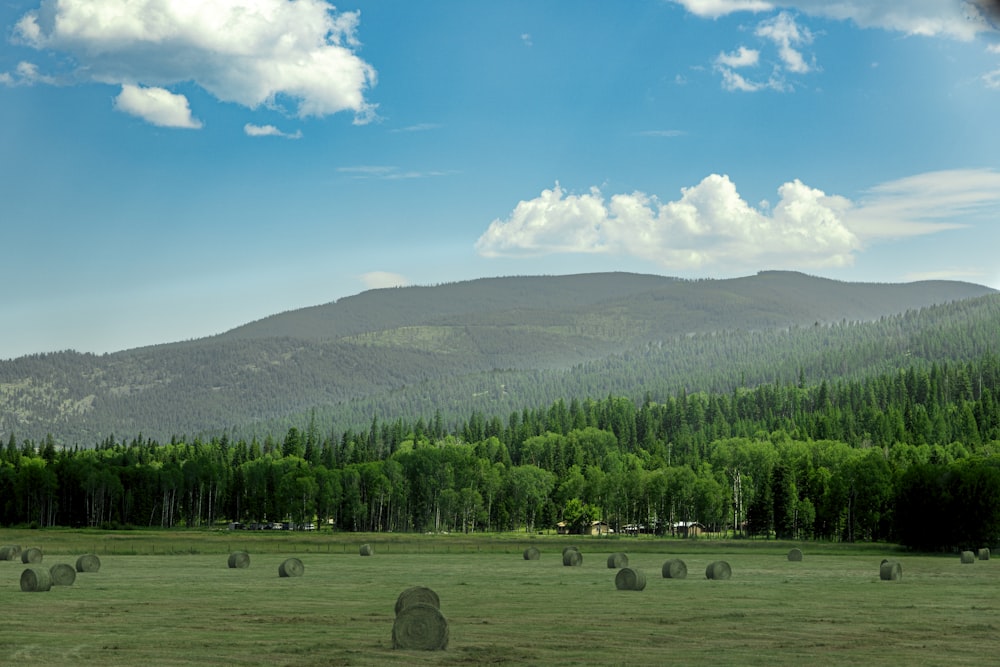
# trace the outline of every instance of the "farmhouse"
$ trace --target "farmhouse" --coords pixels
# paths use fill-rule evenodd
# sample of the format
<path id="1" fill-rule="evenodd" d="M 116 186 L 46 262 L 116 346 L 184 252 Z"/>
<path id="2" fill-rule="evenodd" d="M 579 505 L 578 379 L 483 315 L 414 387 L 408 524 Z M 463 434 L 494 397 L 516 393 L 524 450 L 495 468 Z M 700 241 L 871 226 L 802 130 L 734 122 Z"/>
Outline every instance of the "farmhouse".
<path id="1" fill-rule="evenodd" d="M 565 521 L 561 521 L 556 524 L 557 534 L 561 535 L 576 534 L 595 535 L 595 536 L 611 534 L 613 531 L 607 522 L 599 521 L 594 521 L 587 525 L 575 529 Z"/>
<path id="2" fill-rule="evenodd" d="M 698 522 L 677 522 L 671 525 L 671 531 L 673 535 L 683 537 L 696 537 L 702 535 L 705 529 L 705 526 Z"/>
<path id="3" fill-rule="evenodd" d="M 590 535 L 606 535 L 613 532 L 608 523 L 601 521 L 593 521 L 585 532 Z"/>

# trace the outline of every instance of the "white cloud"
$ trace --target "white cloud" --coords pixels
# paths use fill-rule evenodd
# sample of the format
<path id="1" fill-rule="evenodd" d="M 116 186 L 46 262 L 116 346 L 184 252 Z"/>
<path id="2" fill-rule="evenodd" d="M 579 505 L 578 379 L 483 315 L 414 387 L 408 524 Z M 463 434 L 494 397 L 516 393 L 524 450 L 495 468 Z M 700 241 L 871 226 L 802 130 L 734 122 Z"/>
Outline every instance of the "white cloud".
<path id="1" fill-rule="evenodd" d="M 754 82 L 749 80 L 740 74 L 735 72 L 728 68 L 720 66 L 719 70 L 723 76 L 722 85 L 725 90 L 744 92 L 755 92 L 766 88 L 767 84 L 758 82 Z"/>
<path id="2" fill-rule="evenodd" d="M 728 269 L 778 265 L 801 268 L 850 265 L 861 242 L 842 222 L 843 213 L 851 204 L 841 197 L 831 197 L 796 180 L 779 187 L 780 202 L 767 214 L 745 203 L 728 176 L 712 174 L 693 187 L 682 189 L 681 199 L 664 204 L 643 192 L 613 195 L 607 202 L 596 188 L 583 195 L 565 194 L 559 184 L 532 200 L 521 201 L 506 220 L 494 220 L 475 245 L 479 254 L 492 257 L 546 254 L 564 252 L 626 255 L 657 263 L 666 268 L 682 270 L 714 266 Z"/>
<path id="3" fill-rule="evenodd" d="M 301 129 L 293 133 L 287 133 L 270 124 L 262 126 L 248 123 L 244 125 L 244 132 L 249 136 L 255 137 L 268 136 L 274 136 L 292 139 L 298 139 L 302 137 Z"/>
<path id="4" fill-rule="evenodd" d="M 418 123 L 416 124 L 391 130 L 393 133 L 416 132 L 422 132 L 440 128 L 441 124 L 431 123 Z"/>
<path id="5" fill-rule="evenodd" d="M 0 72 L 0 83 L 11 86 L 29 86 L 39 83 L 51 85 L 59 85 L 58 80 L 54 77 L 42 74 L 36 64 L 25 61 L 20 61 L 13 72 Z"/>
<path id="6" fill-rule="evenodd" d="M 758 36 L 765 38 L 775 43 L 779 50 L 779 55 L 786 70 L 796 73 L 807 73 L 813 68 L 806 63 L 802 53 L 794 47 L 808 44 L 812 42 L 813 36 L 808 29 L 798 26 L 794 19 L 786 12 L 781 12 L 774 17 L 761 22 L 754 33 Z"/>
<path id="7" fill-rule="evenodd" d="M 119 110 L 141 118 L 152 124 L 163 127 L 197 129 L 202 127 L 201 122 L 192 117 L 187 98 L 183 95 L 175 94 L 162 88 L 123 85 L 121 92 L 115 99 L 115 108 Z"/>
<path id="8" fill-rule="evenodd" d="M 989 1 L 967 2 L 956 0 L 779 0 L 773 2 L 760 2 L 753 0 L 672 0 L 698 16 L 713 18 L 741 11 L 759 12 L 782 8 L 795 10 L 809 15 L 841 20 L 849 20 L 862 28 L 877 28 L 895 31 L 910 35 L 945 36 L 962 40 L 971 40 L 978 33 L 994 29 L 987 8 Z"/>
<path id="9" fill-rule="evenodd" d="M 519 202 L 507 221 L 494 220 L 476 243 L 476 249 L 485 256 L 536 254 L 547 254 L 555 252 L 607 252 L 606 242 L 601 232 L 601 226 L 608 220 L 608 212 L 599 191 L 594 187 L 588 194 L 563 196 L 563 191 L 558 183 L 550 190 L 543 190 L 539 197 L 532 200 Z"/>
<path id="10" fill-rule="evenodd" d="M 859 252 L 879 241 L 937 233 L 962 227 L 969 219 L 1000 214 L 1000 173 L 989 170 L 954 170 L 920 174 L 871 187 L 857 202 L 813 188 L 796 179 L 778 187 L 778 201 L 772 206 L 765 201 L 755 208 L 746 202 L 726 175 L 711 174 L 693 187 L 683 188 L 679 199 L 665 203 L 646 193 L 616 194 L 607 199 L 596 187 L 583 194 L 567 194 L 559 184 L 533 199 L 519 202 L 507 218 L 494 220 L 476 242 L 475 249 L 486 257 L 546 255 L 556 253 L 582 253 L 620 255 L 655 262 L 669 270 L 713 269 L 731 271 L 768 267 L 809 269 L 850 265 Z"/>
<path id="11" fill-rule="evenodd" d="M 1000 89 L 1000 69 L 995 69 L 981 76 L 985 85 L 989 88 Z"/>
<path id="12" fill-rule="evenodd" d="M 733 70 L 755 68 L 760 64 L 761 51 L 741 46 L 735 51 L 729 53 L 721 52 L 714 61 L 714 69 L 722 75 L 722 87 L 729 91 L 752 92 L 764 90 L 786 91 L 792 89 L 785 81 L 785 73 L 800 75 L 814 71 L 815 66 L 808 63 L 799 48 L 812 42 L 813 36 L 807 28 L 799 26 L 791 15 L 783 11 L 772 17 L 759 22 L 754 33 L 756 37 L 777 47 L 779 64 L 774 64 L 771 73 L 764 79 L 751 73 L 743 74 Z"/>
<path id="13" fill-rule="evenodd" d="M 373 117 L 374 107 L 365 100 L 365 92 L 375 83 L 376 71 L 355 53 L 359 43 L 354 35 L 360 19 L 357 12 L 338 12 L 326 0 L 216 0 L 202 3 L 183 0 L 43 0 L 41 7 L 24 15 L 15 27 L 15 38 L 37 49 L 67 54 L 76 66 L 75 75 L 84 80 L 162 89 L 181 82 L 193 82 L 220 100 L 254 108 L 263 105 L 277 107 L 290 100 L 298 117 L 323 116 L 343 111 L 354 111 L 356 123 L 366 122 Z"/>
<path id="14" fill-rule="evenodd" d="M 965 221 L 987 214 L 995 219 L 1000 213 L 1000 173 L 985 168 L 928 172 L 884 183 L 867 190 L 847 219 L 850 228 L 861 238 L 895 238 L 929 234 L 965 226 Z"/>
<path id="15" fill-rule="evenodd" d="M 716 59 L 716 63 L 730 68 L 736 68 L 754 66 L 758 64 L 760 52 L 754 49 L 749 49 L 741 45 L 737 51 L 730 53 L 720 53 Z"/>
<path id="16" fill-rule="evenodd" d="M 414 170 L 404 171 L 395 166 L 364 165 L 358 166 L 339 167 L 337 171 L 341 173 L 353 174 L 357 178 L 375 178 L 387 180 L 397 180 L 427 178 L 451 175 L 456 172 L 449 170 L 430 170 L 424 171 Z"/>
<path id="17" fill-rule="evenodd" d="M 371 289 L 409 286 L 410 282 L 407 278 L 400 274 L 383 271 L 375 271 L 362 274 L 360 278 L 366 288 Z"/>
<path id="18" fill-rule="evenodd" d="M 682 5 L 690 12 L 699 16 L 710 18 L 715 18 L 735 12 L 742 11 L 748 11 L 757 12 L 770 10 L 773 6 L 770 2 L 766 2 L 762 0 L 676 0 L 676 4 Z"/>

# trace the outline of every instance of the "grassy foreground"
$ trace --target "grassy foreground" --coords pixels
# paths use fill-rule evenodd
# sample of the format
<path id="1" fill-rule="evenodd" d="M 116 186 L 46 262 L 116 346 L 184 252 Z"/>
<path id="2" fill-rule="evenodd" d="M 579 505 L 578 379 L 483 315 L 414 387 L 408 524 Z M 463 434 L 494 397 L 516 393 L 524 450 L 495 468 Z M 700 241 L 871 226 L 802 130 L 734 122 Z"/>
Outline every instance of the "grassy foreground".
<path id="1" fill-rule="evenodd" d="M 0 598 L 6 602 L 0 637 L 0 665 L 466 665 L 489 664 L 534 665 L 979 665 L 991 663 L 1000 649 L 1000 565 L 997 559 L 962 565 L 957 556 L 902 555 L 884 546 L 803 545 L 803 562 L 787 561 L 788 544 L 774 543 L 538 537 L 513 539 L 433 536 L 315 535 L 158 532 L 26 531 L 0 530 L 0 543 L 42 548 L 45 566 L 74 562 L 79 554 L 97 552 L 103 565 L 98 573 L 79 573 L 74 584 L 26 594 L 18 586 L 23 563 L 0 561 Z M 450 644 L 443 653 L 392 650 L 393 605 L 400 591 L 417 584 L 436 590 L 450 628 Z M 644 591 L 617 591 L 606 557 L 617 550 L 629 553 L 629 566 L 645 572 L 648 583 Z M 883 555 L 899 559 L 904 570 L 901 582 L 880 581 L 878 571 Z M 663 579 L 660 566 L 672 557 L 681 557 L 689 567 L 686 580 Z M 719 558 L 731 563 L 733 575 L 729 581 L 705 580 L 705 566 Z M 299 557 L 305 568 L 303 577 L 279 578 L 278 565 L 289 556 Z M 581 567 L 563 567 L 560 551 L 572 543 L 585 555 Z M 251 552 L 249 569 L 228 569 L 227 554 L 240 548 Z M 528 543 L 542 550 L 539 561 L 525 561 L 520 554 Z M 365 542 L 376 548 L 373 557 L 359 557 L 358 547 Z"/>

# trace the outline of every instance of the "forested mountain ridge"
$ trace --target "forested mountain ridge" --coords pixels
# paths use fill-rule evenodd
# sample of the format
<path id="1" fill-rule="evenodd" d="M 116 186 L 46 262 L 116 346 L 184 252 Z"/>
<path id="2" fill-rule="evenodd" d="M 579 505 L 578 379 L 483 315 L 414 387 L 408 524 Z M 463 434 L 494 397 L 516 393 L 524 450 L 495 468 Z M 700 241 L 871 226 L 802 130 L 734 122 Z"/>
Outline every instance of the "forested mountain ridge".
<path id="1" fill-rule="evenodd" d="M 140 432 L 164 440 L 176 434 L 281 432 L 309 411 L 326 428 L 355 429 L 375 417 L 455 416 L 477 409 L 502 412 L 565 397 L 590 397 L 689 388 L 694 391 L 719 390 L 807 373 L 812 377 L 856 376 L 881 370 L 914 354 L 914 346 L 925 346 L 927 359 L 969 359 L 989 350 L 1000 324 L 1000 301 L 989 288 L 965 283 L 938 281 L 903 284 L 844 283 L 787 272 L 765 272 L 744 279 L 688 281 L 626 273 L 487 279 L 437 286 L 375 290 L 329 304 L 276 315 L 207 339 L 135 349 L 101 356 L 63 352 L 0 361 L 0 435 L 40 440 L 51 434 L 58 444 L 90 446 L 108 436 Z"/>

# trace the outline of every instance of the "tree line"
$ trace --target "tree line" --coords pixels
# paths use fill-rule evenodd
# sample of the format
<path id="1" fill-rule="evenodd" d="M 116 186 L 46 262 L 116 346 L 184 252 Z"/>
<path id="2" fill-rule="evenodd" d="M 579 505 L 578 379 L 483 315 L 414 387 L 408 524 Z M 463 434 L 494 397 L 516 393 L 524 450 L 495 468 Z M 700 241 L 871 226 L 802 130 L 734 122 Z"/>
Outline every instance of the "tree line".
<path id="1" fill-rule="evenodd" d="M 913 366 L 859 381 L 769 383 L 723 393 L 677 392 L 659 401 L 619 397 L 558 400 L 543 408 L 525 408 L 502 417 L 475 411 L 460 422 L 447 422 L 440 412 L 414 421 L 372 418 L 369 428 L 334 431 L 310 418 L 279 436 L 152 439 L 108 437 L 91 448 L 59 448 L 51 437 L 38 443 L 10 434 L 0 452 L 0 525 L 137 527 L 211 526 L 219 523 L 316 522 L 346 531 L 492 531 L 549 529 L 558 522 L 578 530 L 602 520 L 618 531 L 637 530 L 666 534 L 681 522 L 700 522 L 710 531 L 746 536 L 858 541 L 895 540 L 925 549 L 997 544 L 1000 535 L 1000 358 L 989 353 L 971 362 Z"/>

